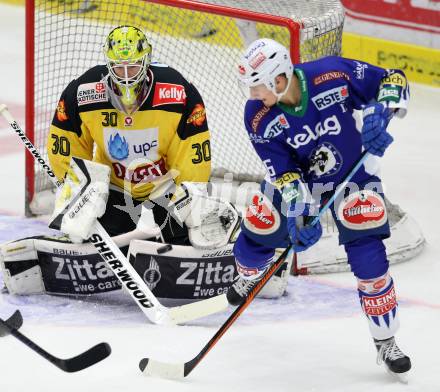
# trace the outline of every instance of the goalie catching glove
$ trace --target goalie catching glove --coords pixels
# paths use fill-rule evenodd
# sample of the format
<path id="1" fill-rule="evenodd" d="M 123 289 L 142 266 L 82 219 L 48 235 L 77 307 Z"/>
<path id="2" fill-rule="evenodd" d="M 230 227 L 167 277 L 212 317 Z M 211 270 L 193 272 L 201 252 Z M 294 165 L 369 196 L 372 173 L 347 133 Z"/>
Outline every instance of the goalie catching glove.
<path id="1" fill-rule="evenodd" d="M 48 227 L 59 230 L 64 233 L 69 235 L 72 242 L 80 242 L 89 238 L 93 231 L 96 220 L 104 214 L 109 193 L 110 173 L 110 168 L 105 165 L 90 161 L 72 157 L 69 168 L 66 174 L 63 185 L 58 190 L 56 196 L 55 209 Z"/>
<path id="2" fill-rule="evenodd" d="M 151 202 L 159 205 L 165 208 L 174 220 L 175 219 L 181 225 L 185 224 L 188 229 L 189 240 L 194 247 L 200 249 L 210 249 L 222 247 L 229 243 L 230 239 L 238 228 L 239 220 L 238 214 L 232 204 L 226 201 L 208 195 L 207 183 L 188 182 L 184 182 L 179 185 L 174 184 L 171 171 L 155 183 L 155 187 L 149 198 Z"/>

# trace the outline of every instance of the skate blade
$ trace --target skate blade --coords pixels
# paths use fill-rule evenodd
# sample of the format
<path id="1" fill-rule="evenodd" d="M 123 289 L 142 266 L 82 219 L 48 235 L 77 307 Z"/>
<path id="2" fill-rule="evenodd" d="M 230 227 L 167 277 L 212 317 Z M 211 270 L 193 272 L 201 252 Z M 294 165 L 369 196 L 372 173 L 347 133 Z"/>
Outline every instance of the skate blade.
<path id="1" fill-rule="evenodd" d="M 409 370 L 408 372 L 400 373 L 395 373 L 388 369 L 386 365 L 385 366 L 387 371 L 394 379 L 403 384 L 408 384 L 408 376 Z"/>

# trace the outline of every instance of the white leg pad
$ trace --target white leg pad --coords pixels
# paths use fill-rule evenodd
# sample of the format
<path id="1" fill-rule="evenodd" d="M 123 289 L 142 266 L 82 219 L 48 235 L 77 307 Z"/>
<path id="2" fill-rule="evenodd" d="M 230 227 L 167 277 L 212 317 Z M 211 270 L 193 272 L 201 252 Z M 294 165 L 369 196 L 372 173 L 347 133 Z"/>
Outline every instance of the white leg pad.
<path id="1" fill-rule="evenodd" d="M 18 295 L 39 294 L 45 292 L 40 266 L 38 264 L 38 256 L 34 238 L 20 241 L 8 243 L 0 246 L 0 270 L 2 274 L 4 283 L 10 294 Z"/>

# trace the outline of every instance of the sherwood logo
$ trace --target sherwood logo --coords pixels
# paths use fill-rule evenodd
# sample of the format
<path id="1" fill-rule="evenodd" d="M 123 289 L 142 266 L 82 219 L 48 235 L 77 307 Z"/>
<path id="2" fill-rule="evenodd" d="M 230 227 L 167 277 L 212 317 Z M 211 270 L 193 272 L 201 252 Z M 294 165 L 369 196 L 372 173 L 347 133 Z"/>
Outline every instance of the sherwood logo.
<path id="1" fill-rule="evenodd" d="M 184 272 L 176 279 L 176 285 L 187 285 L 194 286 L 194 297 L 208 297 L 225 293 L 232 282 L 235 274 L 235 269 L 233 265 L 224 265 L 220 261 L 216 262 L 180 262 L 179 266 Z M 214 285 L 216 287 L 208 287 Z"/>
<path id="2" fill-rule="evenodd" d="M 126 269 L 123 269 L 123 265 L 121 262 L 107 246 L 99 234 L 93 234 L 89 239 L 112 270 L 119 279 L 124 287 L 128 290 L 141 306 L 145 308 L 150 308 L 155 307 L 140 288 L 139 290 L 138 284 L 135 282 Z"/>
<path id="3" fill-rule="evenodd" d="M 49 166 L 47 165 L 45 161 L 41 156 L 38 151 L 31 142 L 26 136 L 16 121 L 15 121 L 9 125 L 11 125 L 11 126 L 24 143 L 26 147 L 34 157 L 37 161 L 45 170 L 48 175 L 53 178 L 57 178 L 53 172 Z M 56 185 L 59 186 L 62 184 L 58 181 L 56 181 Z"/>

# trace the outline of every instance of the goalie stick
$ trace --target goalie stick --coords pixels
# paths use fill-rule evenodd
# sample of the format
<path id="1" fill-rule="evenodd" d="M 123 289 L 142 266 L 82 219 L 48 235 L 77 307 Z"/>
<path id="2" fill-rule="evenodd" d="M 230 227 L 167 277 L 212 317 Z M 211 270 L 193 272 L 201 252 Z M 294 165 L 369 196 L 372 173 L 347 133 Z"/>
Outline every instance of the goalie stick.
<path id="1" fill-rule="evenodd" d="M 101 343 L 93 347 L 79 355 L 68 359 L 61 359 L 56 357 L 49 353 L 31 340 L 18 331 L 18 329 L 22 324 L 23 320 L 20 312 L 17 310 L 10 318 L 5 321 L 0 318 L 0 336 L 12 335 L 27 346 L 57 367 L 62 370 L 70 373 L 80 371 L 97 363 L 108 357 L 111 353 L 111 348 L 109 344 L 105 343 Z"/>
<path id="2" fill-rule="evenodd" d="M 242 302 L 225 322 L 211 339 L 193 359 L 184 363 L 171 363 L 158 361 L 150 358 L 143 358 L 139 363 L 139 367 L 145 376 L 154 376 L 172 379 L 180 379 L 186 377 L 201 361 L 206 355 L 215 345 L 236 320 L 245 310 L 268 281 L 284 262 L 290 250 L 292 245 L 288 246 L 277 260 L 268 270 L 261 279 L 249 293 L 244 302 Z M 332 197 L 326 201 L 315 218 L 311 221 L 310 225 L 315 225 L 319 220 L 320 216 L 332 205 L 336 198 L 345 188 L 347 184 L 353 176 L 365 161 L 369 154 L 368 152 L 364 151 L 353 165 L 344 179 L 337 187 Z"/>
<path id="3" fill-rule="evenodd" d="M 162 305 L 148 287 L 99 222 L 97 221 L 95 225 L 95 229 L 89 240 L 95 247 L 105 263 L 118 279 L 126 290 L 150 321 L 156 324 L 163 324 L 168 325 L 179 324 L 219 312 L 227 308 L 228 304 L 225 294 L 200 301 L 184 305 L 169 308 Z M 6 105 L 0 104 L 0 112 L 4 117 L 29 151 L 34 158 L 50 178 L 56 187 L 60 187 L 63 183 L 59 181 L 47 162 L 43 158 L 16 121 L 9 112 Z"/>

